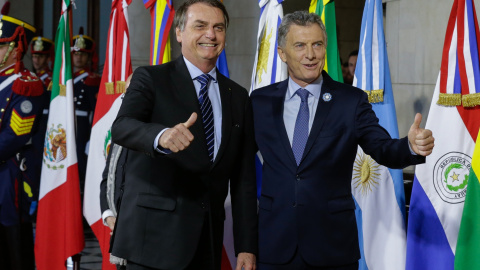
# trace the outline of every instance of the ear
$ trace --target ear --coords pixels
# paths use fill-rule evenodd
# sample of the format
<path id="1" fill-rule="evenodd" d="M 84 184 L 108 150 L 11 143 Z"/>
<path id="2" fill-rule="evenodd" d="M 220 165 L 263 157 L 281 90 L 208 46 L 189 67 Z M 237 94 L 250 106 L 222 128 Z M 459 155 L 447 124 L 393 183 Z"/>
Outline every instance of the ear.
<path id="1" fill-rule="evenodd" d="M 11 53 L 12 57 L 15 59 L 16 59 L 18 51 L 18 48 L 17 47 L 13 48 L 13 49 Z"/>
<path id="2" fill-rule="evenodd" d="M 181 43 L 182 42 L 181 31 L 177 26 L 176 31 L 176 36 L 177 42 Z"/>
<path id="3" fill-rule="evenodd" d="M 279 45 L 277 48 L 277 52 L 280 57 L 282 61 L 286 63 L 287 62 L 286 55 L 282 48 Z"/>

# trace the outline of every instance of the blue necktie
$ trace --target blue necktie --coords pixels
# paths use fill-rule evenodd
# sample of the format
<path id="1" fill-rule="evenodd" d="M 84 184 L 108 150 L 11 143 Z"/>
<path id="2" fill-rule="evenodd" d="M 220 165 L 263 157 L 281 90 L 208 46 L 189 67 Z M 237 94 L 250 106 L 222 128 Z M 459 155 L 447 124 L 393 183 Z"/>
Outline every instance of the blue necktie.
<path id="1" fill-rule="evenodd" d="M 201 85 L 199 95 L 199 102 L 202 115 L 203 124 L 206 137 L 207 147 L 208 152 L 210 160 L 213 161 L 214 157 L 214 117 L 211 102 L 208 96 L 208 85 L 211 79 L 214 79 L 208 74 L 203 74 L 195 78 Z"/>
<path id="2" fill-rule="evenodd" d="M 309 119 L 308 98 L 309 92 L 305 89 L 301 88 L 295 92 L 301 98 L 301 102 L 298 114 L 296 119 L 294 132 L 292 144 L 292 148 L 297 165 L 298 166 L 302 158 L 308 137 L 309 125 Z"/>

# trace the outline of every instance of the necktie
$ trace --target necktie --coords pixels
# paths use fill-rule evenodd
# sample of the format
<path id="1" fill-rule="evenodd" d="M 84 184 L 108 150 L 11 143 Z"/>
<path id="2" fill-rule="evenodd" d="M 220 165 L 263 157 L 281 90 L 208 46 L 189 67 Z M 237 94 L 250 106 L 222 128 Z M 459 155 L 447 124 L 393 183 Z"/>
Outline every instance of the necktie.
<path id="1" fill-rule="evenodd" d="M 210 160 L 213 161 L 214 155 L 214 118 L 212 106 L 210 100 L 208 96 L 208 85 L 211 79 L 214 79 L 208 74 L 203 74 L 195 78 L 201 85 L 199 95 L 199 102 L 202 115 L 203 124 L 206 137 L 207 147 L 208 152 Z"/>
<path id="2" fill-rule="evenodd" d="M 298 114 L 296 119 L 293 138 L 292 144 L 292 148 L 297 165 L 299 165 L 303 155 L 305 147 L 308 137 L 309 121 L 308 98 L 309 92 L 305 89 L 301 88 L 295 92 L 301 98 L 301 102 Z"/>

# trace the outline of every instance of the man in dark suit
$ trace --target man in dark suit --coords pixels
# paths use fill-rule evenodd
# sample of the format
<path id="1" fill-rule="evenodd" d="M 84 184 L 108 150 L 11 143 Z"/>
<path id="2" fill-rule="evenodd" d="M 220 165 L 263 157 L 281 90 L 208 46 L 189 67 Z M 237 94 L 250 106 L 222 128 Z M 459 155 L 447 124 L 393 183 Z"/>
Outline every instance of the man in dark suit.
<path id="1" fill-rule="evenodd" d="M 379 163 L 392 168 L 399 168 L 424 162 L 424 156 L 431 153 L 434 141 L 431 131 L 419 128 L 422 115 L 417 115 L 407 137 L 393 140 L 380 125 L 367 99 L 367 94 L 357 88 L 333 81 L 324 70 L 327 41 L 325 27 L 317 14 L 303 12 L 295 12 L 285 16 L 279 29 L 278 50 L 281 59 L 288 65 L 289 79 L 254 91 L 251 96 L 254 113 L 255 138 L 263 159 L 263 174 L 261 195 L 259 199 L 259 240 L 258 269 L 263 270 L 329 269 L 342 270 L 357 270 L 360 256 L 354 210 L 355 206 L 351 191 L 352 167 L 359 145 Z"/>
<path id="2" fill-rule="evenodd" d="M 224 6 L 218 0 L 188 0 L 176 12 L 174 21 L 177 39 L 181 44 L 182 56 L 172 62 L 158 66 L 140 67 L 135 71 L 117 117 L 112 127 L 113 143 L 129 148 L 122 201 L 113 233 L 112 254 L 118 257 L 127 259 L 127 269 L 220 269 L 224 220 L 224 202 L 230 185 L 234 226 L 235 249 L 238 256 L 236 269 L 255 269 L 255 255 L 257 251 L 257 240 L 256 187 L 254 165 L 255 152 L 252 111 L 247 91 L 218 72 L 215 67 L 216 61 L 224 47 L 228 16 Z"/>

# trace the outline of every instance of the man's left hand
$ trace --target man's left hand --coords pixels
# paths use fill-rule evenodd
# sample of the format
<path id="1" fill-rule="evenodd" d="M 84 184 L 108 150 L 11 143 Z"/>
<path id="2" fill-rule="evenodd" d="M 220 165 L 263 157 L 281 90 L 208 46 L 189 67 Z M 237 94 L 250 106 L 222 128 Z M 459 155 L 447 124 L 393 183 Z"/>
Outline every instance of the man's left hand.
<path id="1" fill-rule="evenodd" d="M 255 270 L 256 268 L 256 259 L 255 254 L 242 252 L 243 253 L 239 253 L 237 259 L 237 265 L 235 269 L 236 270 L 243 270 L 241 269 L 248 270 Z"/>
<path id="2" fill-rule="evenodd" d="M 414 122 L 411 127 L 408 133 L 408 139 L 411 147 L 414 152 L 419 155 L 426 156 L 431 155 L 434 145 L 434 139 L 432 135 L 432 131 L 427 129 L 420 128 L 420 124 L 423 116 L 419 113 L 417 113 Z"/>

